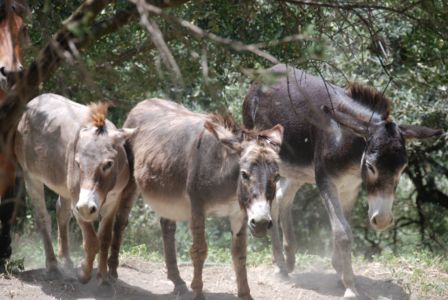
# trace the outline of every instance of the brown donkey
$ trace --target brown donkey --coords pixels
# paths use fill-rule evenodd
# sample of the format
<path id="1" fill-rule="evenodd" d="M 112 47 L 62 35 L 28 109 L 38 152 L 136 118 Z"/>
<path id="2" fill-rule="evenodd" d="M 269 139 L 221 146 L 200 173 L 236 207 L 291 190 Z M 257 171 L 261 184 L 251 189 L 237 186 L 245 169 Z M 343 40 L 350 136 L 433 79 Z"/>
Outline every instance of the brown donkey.
<path id="1" fill-rule="evenodd" d="M 21 60 L 22 47 L 28 38 L 24 20 L 29 11 L 25 1 L 14 0 L 4 1 L 0 1 L 0 107 L 4 104 L 4 100 L 9 90 L 14 84 L 23 71 Z M 0 137 L 0 220 L 1 224 L 0 241 L 0 272 L 3 271 L 3 262 L 11 256 L 11 243 L 10 230 L 14 217 L 15 204 L 17 203 L 19 180 L 16 180 L 16 164 L 12 149 L 12 136 L 15 130 L 12 130 L 4 136 Z"/>
<path id="2" fill-rule="evenodd" d="M 119 201 L 119 196 L 129 180 L 130 172 L 127 158 L 123 143 L 132 133 L 133 129 L 118 129 L 110 122 L 106 120 L 107 108 L 104 104 L 93 104 L 89 107 L 75 103 L 61 96 L 52 94 L 44 94 L 34 99 L 27 105 L 27 109 L 19 124 L 15 139 L 15 153 L 24 173 L 25 184 L 34 206 L 37 225 L 42 235 L 46 254 L 47 271 L 57 271 L 57 261 L 53 250 L 51 236 L 51 221 L 46 208 L 44 194 L 44 184 L 58 194 L 57 208 L 59 255 L 67 264 L 71 265 L 68 246 L 68 223 L 72 209 L 82 231 L 85 256 L 79 275 L 80 281 L 87 282 L 90 278 L 95 257 L 99 250 L 99 277 L 101 283 L 107 279 L 107 256 L 109 251 L 114 220 Z M 102 215 L 97 236 L 93 223 Z"/>
<path id="3" fill-rule="evenodd" d="M 272 224 L 270 212 L 270 207 L 276 192 L 276 183 L 279 178 L 278 167 L 278 153 L 282 140 L 283 128 L 279 125 L 264 131 L 245 131 L 237 128 L 231 120 L 214 115 L 209 116 L 191 112 L 182 106 L 172 102 L 158 99 L 141 101 L 129 114 L 124 126 L 138 127 L 138 132 L 129 141 L 133 161 L 135 181 L 131 181 L 125 191 L 117 217 L 109 265 L 112 276 L 117 276 L 118 254 L 122 232 L 126 225 L 130 208 L 139 191 L 147 203 L 162 217 L 160 222 L 162 227 L 166 265 L 168 270 L 168 278 L 175 284 L 175 293 L 183 293 L 187 290 L 184 281 L 180 278 L 177 265 L 174 236 L 176 227 L 176 221 L 189 221 L 193 239 L 191 253 L 194 269 L 194 276 L 191 285 L 195 299 L 204 299 L 202 275 L 203 265 L 207 255 L 207 247 L 205 233 L 205 220 L 207 216 L 227 217 L 231 220 L 232 242 L 231 251 L 237 279 L 238 297 L 245 299 L 251 299 L 246 270 L 246 224 L 254 236 L 264 236 Z"/>
<path id="4" fill-rule="evenodd" d="M 273 85 L 268 87 L 258 83 L 253 83 L 244 102 L 243 111 L 244 124 L 249 128 L 268 128 L 274 124 L 282 124 L 286 130 L 280 154 L 281 159 L 280 170 L 282 178 L 279 182 L 273 210 L 274 225 L 272 231 L 273 252 L 275 261 L 282 273 L 286 274 L 294 268 L 296 245 L 291 219 L 292 202 L 296 192 L 304 183 L 316 183 L 330 219 L 333 235 L 333 254 L 332 263 L 346 288 L 345 296 L 352 296 L 356 293 L 351 262 L 351 252 L 352 232 L 346 216 L 350 213 L 362 183 L 366 186 L 369 206 L 368 216 L 373 229 L 382 230 L 393 224 L 392 206 L 394 198 L 394 192 L 401 174 L 407 163 L 405 140 L 411 138 L 427 138 L 439 135 L 443 132 L 422 126 L 406 125 L 399 125 L 391 119 L 391 101 L 378 92 L 359 84 L 353 84 L 346 90 L 323 81 L 322 79 L 284 65 L 277 65 L 270 70 L 274 73 L 285 74 Z M 280 224 L 283 231 L 283 242 L 285 246 L 286 264 L 282 252 L 278 230 Z M 325 113 L 319 113 L 322 106 Z"/>

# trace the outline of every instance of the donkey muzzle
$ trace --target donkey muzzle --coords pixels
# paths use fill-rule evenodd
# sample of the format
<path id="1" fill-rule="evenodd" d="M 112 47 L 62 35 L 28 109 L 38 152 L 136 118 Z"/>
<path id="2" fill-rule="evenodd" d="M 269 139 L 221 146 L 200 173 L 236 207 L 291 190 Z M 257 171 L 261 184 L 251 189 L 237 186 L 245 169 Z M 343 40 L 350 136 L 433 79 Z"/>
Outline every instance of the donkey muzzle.
<path id="1" fill-rule="evenodd" d="M 81 189 L 80 192 L 78 202 L 75 206 L 74 213 L 84 221 L 91 222 L 97 219 L 99 214 L 99 196 L 95 190 Z"/>

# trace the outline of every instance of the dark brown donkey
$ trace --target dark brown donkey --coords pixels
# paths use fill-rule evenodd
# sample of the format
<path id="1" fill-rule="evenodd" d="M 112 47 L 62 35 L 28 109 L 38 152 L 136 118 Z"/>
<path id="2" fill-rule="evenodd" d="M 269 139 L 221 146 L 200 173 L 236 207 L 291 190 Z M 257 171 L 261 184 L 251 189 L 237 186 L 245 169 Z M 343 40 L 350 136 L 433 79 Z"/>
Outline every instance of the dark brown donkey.
<path id="1" fill-rule="evenodd" d="M 351 262 L 351 252 L 352 232 L 346 217 L 352 208 L 362 182 L 367 190 L 369 207 L 368 215 L 372 227 L 378 230 L 382 230 L 393 224 L 392 206 L 394 198 L 394 192 L 401 174 L 407 163 L 405 140 L 409 138 L 427 138 L 440 135 L 442 131 L 420 126 L 406 125 L 397 125 L 390 116 L 391 102 L 378 92 L 359 84 L 353 84 L 346 90 L 325 82 L 320 78 L 307 74 L 300 70 L 277 64 L 270 71 L 286 75 L 271 86 L 264 86 L 258 83 L 253 83 L 244 102 L 243 111 L 244 124 L 248 128 L 268 128 L 274 124 L 281 124 L 285 127 L 284 140 L 280 153 L 281 160 L 280 169 L 281 178 L 273 208 L 274 225 L 272 231 L 273 253 L 275 261 L 281 272 L 285 274 L 294 268 L 296 245 L 291 220 L 291 207 L 296 191 L 305 183 L 316 183 L 330 218 L 333 235 L 333 252 L 332 263 L 346 288 L 345 297 L 353 296 L 356 292 Z M 286 256 L 286 264 L 282 253 L 278 229 L 279 224 L 283 232 L 283 240 Z M 324 113 L 319 110 L 322 106 Z"/>
<path id="2" fill-rule="evenodd" d="M 131 181 L 126 189 L 116 220 L 114 241 L 109 265 L 112 276 L 117 276 L 118 254 L 122 231 L 127 223 L 129 211 L 139 189 L 144 199 L 161 217 L 165 256 L 169 279 L 173 281 L 176 293 L 183 293 L 187 290 L 184 281 L 180 278 L 176 260 L 175 237 L 176 221 L 189 221 L 193 239 L 191 253 L 194 269 L 194 275 L 191 285 L 195 299 L 203 299 L 202 268 L 207 255 L 207 247 L 205 233 L 205 218 L 209 216 L 226 217 L 230 219 L 232 234 L 232 256 L 237 279 L 238 297 L 251 300 L 246 271 L 246 224 L 255 236 L 264 236 L 272 224 L 270 212 L 270 207 L 276 191 L 276 183 L 279 178 L 278 167 L 278 153 L 282 141 L 283 127 L 278 125 L 263 131 L 244 131 L 236 127 L 233 122 L 214 115 L 210 116 L 191 112 L 182 106 L 172 102 L 158 99 L 142 101 L 130 112 L 124 126 L 138 127 L 138 132 L 130 141 L 130 151 L 134 156 L 134 172 L 135 182 Z"/>
<path id="3" fill-rule="evenodd" d="M 0 0 L 0 105 L 1 107 L 8 92 L 22 72 L 21 55 L 21 48 L 27 38 L 27 33 L 24 24 L 24 19 L 28 12 L 25 1 L 8 1 Z M 15 205 L 18 194 L 18 181 L 16 181 L 16 165 L 12 150 L 11 137 L 14 133 L 12 132 L 0 138 L 0 143 L 4 142 L 6 144 L 0 144 L 0 219 L 1 223 L 0 244 L 0 268 L 2 268 L 3 262 L 11 256 L 11 246 L 10 229 L 13 218 Z"/>
<path id="4" fill-rule="evenodd" d="M 27 109 L 19 123 L 15 139 L 15 155 L 24 172 L 26 189 L 31 198 L 35 210 L 36 224 L 42 235 L 46 256 L 46 264 L 48 271 L 57 271 L 57 261 L 53 250 L 51 236 L 51 220 L 46 208 L 44 193 L 44 184 L 59 195 L 57 203 L 57 212 L 59 248 L 59 255 L 67 264 L 71 265 L 68 249 L 68 224 L 71 214 L 71 208 L 82 230 L 85 258 L 80 271 L 79 278 L 82 282 L 87 282 L 90 278 L 95 257 L 99 250 L 98 274 L 101 283 L 107 280 L 107 258 L 111 240 L 113 224 L 121 193 L 129 180 L 130 171 L 124 145 L 125 139 L 133 133 L 133 129 L 118 129 L 110 122 L 106 120 L 107 107 L 100 104 L 86 106 L 78 104 L 58 95 L 44 94 L 34 99 L 27 105 Z M 95 230 L 94 223 L 100 217 L 98 236 Z"/>

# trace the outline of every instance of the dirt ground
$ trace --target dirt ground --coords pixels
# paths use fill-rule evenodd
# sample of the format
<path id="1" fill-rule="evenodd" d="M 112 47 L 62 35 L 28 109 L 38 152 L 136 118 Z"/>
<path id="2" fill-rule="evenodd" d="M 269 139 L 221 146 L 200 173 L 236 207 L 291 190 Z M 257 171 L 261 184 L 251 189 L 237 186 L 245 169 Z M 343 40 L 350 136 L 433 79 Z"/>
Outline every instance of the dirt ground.
<path id="1" fill-rule="evenodd" d="M 135 258 L 129 258 L 124 260 L 119 269 L 119 281 L 107 288 L 98 289 L 95 277 L 86 285 L 79 283 L 76 279 L 74 271 L 64 271 L 62 275 L 55 279 L 49 279 L 43 269 L 28 270 L 14 275 L 9 278 L 0 277 L 0 299 L 128 299 L 132 300 L 143 299 L 152 299 L 163 300 L 177 298 L 172 293 L 173 285 L 166 277 L 164 265 L 157 263 L 151 263 Z M 311 270 L 296 272 L 291 275 L 289 279 L 281 279 L 275 274 L 272 266 L 249 267 L 248 275 L 251 292 L 254 299 L 339 299 L 345 291 L 338 281 L 333 270 Z M 390 274 L 366 268 L 365 270 L 356 270 L 356 279 L 358 290 L 362 295 L 361 299 L 423 299 L 417 295 L 410 296 L 403 287 L 389 279 Z M 218 300 L 237 299 L 235 277 L 232 267 L 225 265 L 206 265 L 204 272 L 204 289 L 208 300 Z M 181 265 L 180 269 L 182 277 L 188 284 L 191 280 L 193 271 L 191 265 Z M 191 299 L 191 294 L 189 294 L 185 299 Z"/>

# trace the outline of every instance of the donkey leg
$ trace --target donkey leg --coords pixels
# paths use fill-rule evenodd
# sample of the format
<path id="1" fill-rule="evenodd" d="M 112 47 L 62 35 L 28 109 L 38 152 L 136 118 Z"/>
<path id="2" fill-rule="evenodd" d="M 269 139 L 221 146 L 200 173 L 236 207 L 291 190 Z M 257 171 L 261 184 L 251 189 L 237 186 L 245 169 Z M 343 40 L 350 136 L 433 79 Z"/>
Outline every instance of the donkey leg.
<path id="1" fill-rule="evenodd" d="M 344 215 L 347 220 L 350 218 L 350 214 L 355 202 L 360 189 L 360 185 L 355 185 L 351 186 L 346 186 L 339 189 L 339 197 L 344 214 Z M 332 264 L 337 273 L 342 279 L 343 269 L 343 255 L 338 247 L 335 247 L 336 243 L 333 238 L 333 247 Z"/>
<path id="2" fill-rule="evenodd" d="M 346 289 L 344 297 L 355 297 L 357 293 L 355 288 L 354 275 L 352 267 L 351 252 L 352 234 L 350 226 L 347 221 L 343 210 L 339 202 L 337 189 L 330 179 L 324 177 L 316 176 L 316 180 L 326 209 L 329 215 L 332 229 L 334 244 L 334 262 L 336 267 L 341 269 L 341 279 Z M 322 173 L 316 172 L 317 175 Z"/>
<path id="3" fill-rule="evenodd" d="M 280 204 L 280 223 L 282 228 L 283 236 L 283 245 L 285 253 L 286 261 L 286 266 L 287 272 L 292 272 L 295 266 L 295 256 L 297 249 L 297 243 L 292 220 L 292 209 L 293 203 L 297 190 L 300 188 L 301 184 L 296 183 L 286 179 L 286 182 L 281 182 L 280 186 L 281 188 L 280 193 L 283 193 L 283 197 L 279 204 Z"/>
<path id="4" fill-rule="evenodd" d="M 231 251 L 234 268 L 236 274 L 238 293 L 238 297 L 242 299 L 249 300 L 253 299 L 250 294 L 250 289 L 248 284 L 247 275 L 246 265 L 247 253 L 247 228 L 246 219 L 238 215 L 235 215 L 230 217 L 231 226 L 232 230 L 232 242 Z"/>
<path id="5" fill-rule="evenodd" d="M 164 218 L 160 218 L 160 222 L 162 231 L 165 261 L 167 269 L 167 276 L 173 283 L 175 287 L 174 290 L 175 295 L 180 295 L 184 294 L 189 291 L 185 283 L 180 276 L 180 275 L 177 263 L 176 252 L 175 238 L 176 226 L 176 222 Z"/>
<path id="6" fill-rule="evenodd" d="M 201 299 L 205 299 L 202 291 L 203 287 L 202 275 L 203 267 L 205 260 L 207 256 L 207 247 L 205 233 L 205 218 L 203 212 L 197 213 L 192 212 L 190 223 L 190 227 L 192 232 L 193 242 L 190 252 L 193 264 L 194 270 L 193 281 L 192 279 L 191 287 L 193 291 L 195 300 Z"/>
<path id="7" fill-rule="evenodd" d="M 49 215 L 46 207 L 44 191 L 44 185 L 38 180 L 25 175 L 25 181 L 26 189 L 32 201 L 35 210 L 34 212 L 35 216 L 36 224 L 42 236 L 43 240 L 46 257 L 46 268 L 48 272 L 58 272 L 57 264 L 57 260 L 54 251 L 52 243 L 51 234 L 51 219 Z"/>
<path id="8" fill-rule="evenodd" d="M 0 267 L 4 267 L 3 266 L 6 260 L 10 258 L 12 250 L 11 249 L 11 238 L 10 234 L 11 228 L 11 224 L 14 213 L 15 206 L 15 202 L 13 189 L 9 189 L 2 197 L 0 195 L 0 219 L 1 223 L 0 242 Z"/>
<path id="9" fill-rule="evenodd" d="M 99 250 L 99 241 L 92 223 L 90 222 L 85 222 L 78 220 L 78 222 L 81 228 L 83 239 L 84 256 L 85 256 L 78 274 L 78 278 L 81 283 L 87 283 L 90 279 L 92 274 L 93 264 L 95 257 Z"/>
<path id="10" fill-rule="evenodd" d="M 109 250 L 110 249 L 112 236 L 113 224 L 115 220 L 116 212 L 116 208 L 111 208 L 111 210 L 106 213 L 103 217 L 100 223 L 98 232 L 98 236 L 100 245 L 98 265 L 98 273 L 99 285 L 107 284 L 108 282 L 107 262 Z"/>
<path id="11" fill-rule="evenodd" d="M 280 225 L 279 220 L 280 216 L 278 199 L 274 199 L 272 204 L 271 213 L 273 224 L 272 228 L 270 229 L 272 248 L 273 262 L 278 269 L 277 271 L 283 278 L 288 276 L 284 255 L 283 257 L 283 251 L 280 239 Z"/>
<path id="12" fill-rule="evenodd" d="M 128 184 L 122 192 L 121 194 L 121 198 L 119 201 L 118 208 L 115 217 L 115 222 L 113 228 L 112 240 L 111 245 L 110 255 L 108 261 L 109 271 L 109 275 L 113 278 L 118 278 L 117 270 L 119 263 L 119 253 L 122 241 L 122 236 L 125 229 L 128 223 L 129 214 L 131 210 L 134 203 L 138 196 L 137 187 L 134 181 L 130 180 Z"/>
<path id="13" fill-rule="evenodd" d="M 57 218 L 58 232 L 58 245 L 59 249 L 58 254 L 59 258 L 63 258 L 66 267 L 73 268 L 73 263 L 70 257 L 69 248 L 69 241 L 68 243 L 69 238 L 68 225 L 71 218 L 71 207 L 70 200 L 63 198 L 59 196 L 56 207 Z"/>

